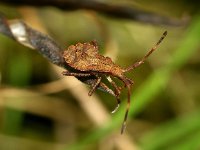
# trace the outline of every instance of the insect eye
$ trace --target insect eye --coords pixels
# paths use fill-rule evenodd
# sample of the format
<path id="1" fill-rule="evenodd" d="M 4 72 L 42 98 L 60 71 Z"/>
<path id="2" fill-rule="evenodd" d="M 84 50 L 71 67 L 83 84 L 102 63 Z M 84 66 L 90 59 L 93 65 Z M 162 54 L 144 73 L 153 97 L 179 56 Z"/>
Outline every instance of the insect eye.
<path id="1" fill-rule="evenodd" d="M 78 53 L 80 51 L 77 49 L 75 49 L 75 53 Z"/>

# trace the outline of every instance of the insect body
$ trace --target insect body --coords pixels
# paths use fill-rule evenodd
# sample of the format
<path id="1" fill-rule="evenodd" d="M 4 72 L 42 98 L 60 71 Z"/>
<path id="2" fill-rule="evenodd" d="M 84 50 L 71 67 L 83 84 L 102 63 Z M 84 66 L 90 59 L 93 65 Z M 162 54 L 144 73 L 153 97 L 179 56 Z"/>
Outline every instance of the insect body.
<path id="1" fill-rule="evenodd" d="M 63 56 L 65 59 L 66 63 L 72 67 L 73 68 L 77 70 L 86 72 L 90 71 L 95 72 L 109 73 L 113 73 L 116 71 L 114 70 L 121 71 L 120 73 L 122 73 L 122 69 L 112 61 L 109 57 L 105 57 L 99 54 L 98 52 L 98 48 L 95 41 L 93 41 L 89 43 L 79 43 L 74 46 L 74 45 L 71 46 L 67 49 L 69 50 L 64 51 L 64 55 Z"/>
<path id="2" fill-rule="evenodd" d="M 146 59 L 158 46 L 162 41 L 167 34 L 167 31 L 165 31 L 160 39 L 155 45 L 155 46 L 148 51 L 148 52 L 141 60 L 126 68 L 123 68 L 113 62 L 109 57 L 105 57 L 99 54 L 98 51 L 98 47 L 96 41 L 94 41 L 87 43 L 77 43 L 79 44 L 69 46 L 68 49 L 64 51 L 63 56 L 64 58 L 66 63 L 76 71 L 73 72 L 65 71 L 64 70 L 63 75 L 69 76 L 84 77 L 91 77 L 91 76 L 96 78 L 96 83 L 91 85 L 92 87 L 88 94 L 91 96 L 93 92 L 97 89 L 100 83 L 102 83 L 102 77 L 106 77 L 113 87 L 114 87 L 115 91 L 115 96 L 117 100 L 118 104 L 117 108 L 112 112 L 115 112 L 119 105 L 120 103 L 119 97 L 122 88 L 117 86 L 115 82 L 113 81 L 111 77 L 116 77 L 123 82 L 125 86 L 128 90 L 128 100 L 127 107 L 123 123 L 121 130 L 121 133 L 123 133 L 126 126 L 126 122 L 130 106 L 130 88 L 133 83 L 132 79 L 127 78 L 124 73 L 134 69 L 135 68 L 141 65 Z"/>

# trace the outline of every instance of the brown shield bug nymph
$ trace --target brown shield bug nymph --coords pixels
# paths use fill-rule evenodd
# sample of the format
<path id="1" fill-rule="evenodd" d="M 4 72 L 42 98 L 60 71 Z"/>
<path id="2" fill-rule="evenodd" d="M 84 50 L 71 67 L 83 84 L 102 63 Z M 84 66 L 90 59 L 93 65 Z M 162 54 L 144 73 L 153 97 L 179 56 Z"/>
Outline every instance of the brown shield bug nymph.
<path id="1" fill-rule="evenodd" d="M 167 34 L 167 31 L 165 31 L 162 36 L 159 40 L 155 45 L 156 46 L 152 47 L 142 59 L 136 62 L 132 65 L 126 68 L 123 68 L 113 62 L 109 57 L 105 57 L 99 54 L 98 51 L 98 47 L 96 41 L 94 41 L 87 43 L 77 43 L 79 44 L 69 46 L 67 50 L 64 51 L 63 56 L 67 65 L 68 65 L 74 70 L 72 71 L 65 71 L 64 70 L 63 75 L 70 76 L 74 76 L 78 78 L 81 77 L 92 77 L 96 79 L 95 83 L 91 84 L 91 89 L 87 95 L 91 96 L 93 92 L 97 89 L 99 85 L 102 81 L 102 77 L 106 77 L 107 79 L 115 89 L 115 96 L 117 100 L 118 104 L 117 108 L 112 112 L 116 111 L 120 103 L 120 99 L 119 98 L 122 88 L 117 86 L 115 82 L 111 79 L 111 77 L 115 77 L 122 81 L 123 81 L 124 84 L 128 91 L 128 95 L 127 106 L 124 119 L 121 130 L 121 135 L 124 131 L 126 126 L 126 122 L 130 106 L 130 97 L 131 93 L 130 89 L 133 82 L 132 80 L 126 77 L 124 73 L 125 73 L 134 69 L 143 64 L 146 59 L 150 56 L 152 52 L 156 50 L 159 44 L 160 44 Z"/>

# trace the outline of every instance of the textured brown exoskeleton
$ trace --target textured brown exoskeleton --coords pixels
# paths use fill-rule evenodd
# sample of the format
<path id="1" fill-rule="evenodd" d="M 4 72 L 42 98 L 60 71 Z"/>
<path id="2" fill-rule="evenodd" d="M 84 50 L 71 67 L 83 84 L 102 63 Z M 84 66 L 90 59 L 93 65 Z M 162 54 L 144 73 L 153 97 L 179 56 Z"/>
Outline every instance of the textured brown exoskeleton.
<path id="1" fill-rule="evenodd" d="M 63 75 L 69 76 L 84 77 L 92 77 L 96 78 L 96 83 L 91 85 L 92 87 L 88 94 L 89 94 L 90 97 L 94 91 L 98 88 L 98 85 L 102 82 L 102 78 L 104 75 L 114 88 L 115 90 L 115 96 L 117 100 L 118 104 L 118 105 L 113 112 L 115 112 L 119 106 L 120 102 L 119 96 L 122 88 L 117 86 L 115 82 L 110 78 L 112 77 L 116 77 L 124 83 L 125 87 L 127 87 L 128 91 L 128 99 L 126 111 L 124 119 L 121 130 L 121 134 L 123 133 L 126 126 L 126 122 L 130 106 L 130 92 L 131 94 L 130 88 L 133 83 L 132 79 L 127 78 L 124 73 L 130 71 L 144 63 L 144 62 L 149 55 L 155 50 L 165 37 L 167 35 L 167 31 L 165 31 L 162 36 L 152 49 L 151 48 L 148 52 L 141 60 L 136 62 L 132 65 L 126 68 L 123 68 L 113 62 L 109 57 L 105 57 L 99 54 L 98 51 L 98 47 L 96 41 L 93 41 L 89 43 L 77 43 L 79 44 L 69 46 L 67 50 L 64 51 L 63 56 L 67 64 L 68 65 L 74 69 L 74 72 L 65 71 L 64 70 Z"/>

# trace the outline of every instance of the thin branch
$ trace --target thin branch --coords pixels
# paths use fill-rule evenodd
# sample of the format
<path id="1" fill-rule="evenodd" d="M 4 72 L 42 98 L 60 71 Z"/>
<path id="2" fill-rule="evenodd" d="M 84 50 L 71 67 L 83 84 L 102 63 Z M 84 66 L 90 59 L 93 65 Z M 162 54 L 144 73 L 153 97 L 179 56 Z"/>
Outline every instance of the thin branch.
<path id="1" fill-rule="evenodd" d="M 13 0 L 1 0 L 1 2 L 18 6 L 21 6 L 26 5 L 39 7 L 50 6 L 56 7 L 63 10 L 71 10 L 84 9 L 93 10 L 107 15 L 113 17 L 127 19 L 135 20 L 140 22 L 153 24 L 155 25 L 159 25 L 178 26 L 183 25 L 187 22 L 180 20 L 176 19 L 172 19 L 158 14 L 141 10 L 132 6 L 122 6 L 106 3 L 101 2 L 93 0 L 17 0 L 19 1 Z"/>
<path id="2" fill-rule="evenodd" d="M 22 21 L 20 20 L 7 20 L 1 13 L 0 16 L 0 33 L 1 33 L 14 40 L 27 47 L 37 50 L 40 54 L 46 58 L 52 63 L 63 68 L 69 71 L 74 69 L 72 68 L 66 64 L 62 56 L 62 52 L 63 50 L 53 39 L 46 35 L 30 27 Z M 77 77 L 77 79 L 84 83 L 89 85 L 93 85 L 96 81 L 97 80 L 95 76 L 91 76 L 89 77 Z M 114 96 L 115 96 L 114 92 L 110 89 L 108 90 L 103 83 L 99 83 L 98 89 L 102 90 Z"/>

